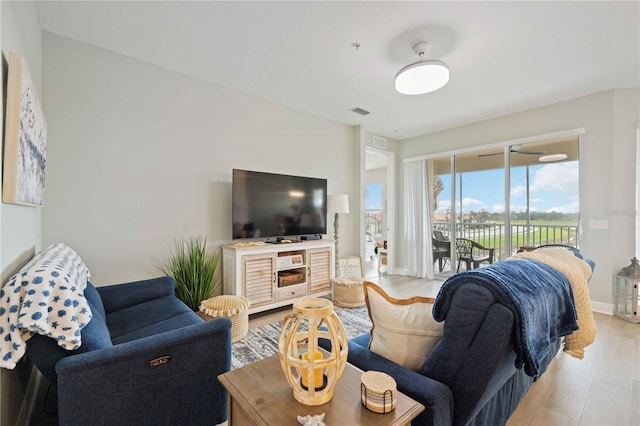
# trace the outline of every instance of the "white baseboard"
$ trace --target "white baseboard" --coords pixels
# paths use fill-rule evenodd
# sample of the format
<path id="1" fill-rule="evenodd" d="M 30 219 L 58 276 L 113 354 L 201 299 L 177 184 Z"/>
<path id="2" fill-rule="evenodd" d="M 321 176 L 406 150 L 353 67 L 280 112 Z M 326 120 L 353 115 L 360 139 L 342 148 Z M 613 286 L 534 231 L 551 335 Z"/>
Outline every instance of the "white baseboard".
<path id="1" fill-rule="evenodd" d="M 22 404 L 18 416 L 16 424 L 19 425 L 28 425 L 30 424 L 37 398 L 42 376 L 35 366 L 32 366 L 32 370 L 29 379 Z"/>
<path id="2" fill-rule="evenodd" d="M 591 301 L 592 311 L 595 312 L 609 315 L 613 315 L 615 311 L 615 305 L 613 304 L 606 303 L 594 301 Z"/>

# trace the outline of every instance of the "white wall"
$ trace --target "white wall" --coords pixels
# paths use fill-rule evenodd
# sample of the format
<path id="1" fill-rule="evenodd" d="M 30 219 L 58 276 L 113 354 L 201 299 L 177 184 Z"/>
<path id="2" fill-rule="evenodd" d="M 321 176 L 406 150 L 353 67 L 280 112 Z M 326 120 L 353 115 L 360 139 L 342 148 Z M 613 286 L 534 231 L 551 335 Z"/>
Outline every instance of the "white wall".
<path id="1" fill-rule="evenodd" d="M 406 158 L 481 145 L 582 127 L 586 128 L 586 134 L 581 136 L 580 153 L 580 193 L 581 215 L 584 233 L 581 242 L 581 251 L 596 262 L 596 268 L 590 283 L 590 293 L 596 309 L 609 310 L 613 302 L 612 275 L 628 264 L 634 252 L 633 221 L 635 217 L 635 185 L 633 177 L 635 172 L 635 135 L 634 122 L 640 118 L 640 89 L 623 89 L 609 91 L 443 131 L 410 139 L 400 143 L 400 158 Z M 609 230 L 589 230 L 589 220 L 608 220 Z"/>
<path id="2" fill-rule="evenodd" d="M 3 71 L 2 82 L 6 83 L 6 69 L 4 64 L 8 62 L 9 53 L 13 51 L 23 56 L 36 89 L 42 100 L 42 56 L 41 33 L 35 3 L 30 1 L 20 2 L 11 2 L 1 1 L 0 6 L 1 12 L 1 41 L 3 61 Z M 1 283 L 5 282 L 41 248 L 41 209 L 7 204 L 2 203 L 0 207 Z M 31 376 L 32 364 L 25 360 L 13 370 L 0 369 L 0 425 L 14 425 L 26 419 L 35 383 L 35 375 Z M 46 117 L 47 111 L 45 107 L 44 112 Z"/>
<path id="3" fill-rule="evenodd" d="M 231 173 L 234 168 L 328 178 L 328 192 L 354 194 L 353 131 L 351 127 L 309 115 L 110 52 L 45 32 L 43 36 L 45 105 L 48 112 L 48 140 L 46 202 L 43 211 L 43 239 L 46 244 L 62 241 L 76 249 L 87 264 L 98 286 L 160 275 L 155 266 L 165 258 L 175 237 L 204 234 L 215 247 L 231 240 Z M 340 222 L 340 254 L 354 254 L 354 215 L 346 215 Z M 329 221 L 328 236 L 333 236 L 333 221 Z"/>

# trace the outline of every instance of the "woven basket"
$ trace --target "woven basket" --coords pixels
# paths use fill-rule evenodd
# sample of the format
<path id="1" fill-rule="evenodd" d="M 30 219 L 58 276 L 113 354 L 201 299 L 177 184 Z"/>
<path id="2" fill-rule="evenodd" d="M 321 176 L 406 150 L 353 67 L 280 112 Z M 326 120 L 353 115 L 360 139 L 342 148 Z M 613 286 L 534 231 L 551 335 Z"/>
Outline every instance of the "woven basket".
<path id="1" fill-rule="evenodd" d="M 199 308 L 201 317 L 206 320 L 223 317 L 228 318 L 232 321 L 231 336 L 232 343 L 236 342 L 243 338 L 248 333 L 248 310 L 250 303 L 248 299 L 241 296 L 223 295 L 218 296 L 202 301 Z"/>
<path id="2" fill-rule="evenodd" d="M 338 277 L 333 280 L 333 300 L 335 304 L 342 307 L 353 308 L 363 306 L 365 303 L 363 288 L 363 279 L 352 277 Z"/>

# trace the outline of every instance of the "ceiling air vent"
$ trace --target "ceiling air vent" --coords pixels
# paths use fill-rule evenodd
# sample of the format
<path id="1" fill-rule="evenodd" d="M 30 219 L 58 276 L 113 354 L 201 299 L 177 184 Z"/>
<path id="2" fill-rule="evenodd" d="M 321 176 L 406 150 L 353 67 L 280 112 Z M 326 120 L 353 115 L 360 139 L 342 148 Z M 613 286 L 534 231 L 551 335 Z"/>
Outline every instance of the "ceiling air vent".
<path id="1" fill-rule="evenodd" d="M 370 112 L 364 109 L 359 107 L 356 107 L 350 110 L 351 111 L 364 116 L 364 115 L 368 115 Z"/>

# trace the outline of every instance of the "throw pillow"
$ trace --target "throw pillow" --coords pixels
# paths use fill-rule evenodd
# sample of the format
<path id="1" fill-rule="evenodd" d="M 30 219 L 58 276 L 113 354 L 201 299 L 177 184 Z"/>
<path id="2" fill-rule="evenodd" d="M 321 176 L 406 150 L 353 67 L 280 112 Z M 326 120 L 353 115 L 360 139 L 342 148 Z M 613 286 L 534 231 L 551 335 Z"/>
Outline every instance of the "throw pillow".
<path id="1" fill-rule="evenodd" d="M 435 321 L 432 314 L 432 310 L 435 299 L 423 297 L 414 297 L 407 299 L 396 299 L 386 294 L 382 288 L 370 282 L 364 282 L 364 288 L 366 305 L 368 310 L 369 316 L 373 324 L 369 348 L 373 352 L 409 369 L 417 371 L 422 367 L 426 358 L 438 341 L 442 338 L 444 323 Z"/>

